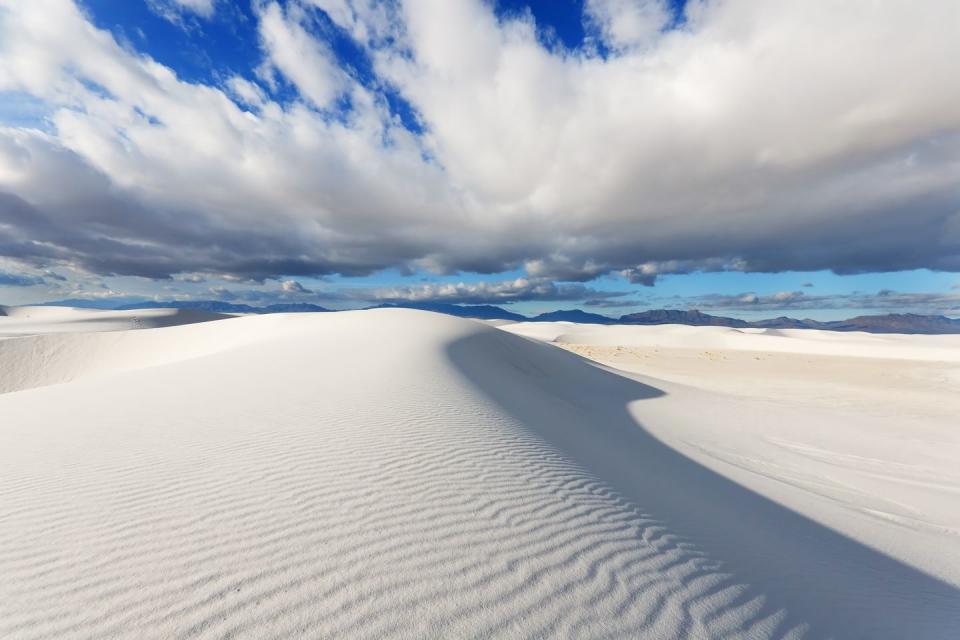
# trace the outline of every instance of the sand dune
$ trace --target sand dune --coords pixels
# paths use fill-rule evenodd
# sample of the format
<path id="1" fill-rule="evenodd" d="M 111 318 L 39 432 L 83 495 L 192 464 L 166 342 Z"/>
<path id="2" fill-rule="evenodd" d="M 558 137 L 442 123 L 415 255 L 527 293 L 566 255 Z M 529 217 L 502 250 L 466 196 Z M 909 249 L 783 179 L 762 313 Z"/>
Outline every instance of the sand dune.
<path id="1" fill-rule="evenodd" d="M 913 425 L 868 417 L 851 427 L 851 416 L 816 407 L 788 406 L 609 369 L 570 352 L 506 332 L 477 322 L 406 310 L 256 316 L 138 331 L 75 333 L 80 326 L 103 328 L 116 320 L 73 322 L 71 333 L 0 340 L 0 417 L 0 638 L 355 637 L 949 638 L 960 625 L 960 549 L 955 505 L 960 479 L 945 462 L 957 457 L 956 435 L 945 444 L 938 423 L 926 427 L 926 447 L 909 449 L 888 464 L 859 437 L 871 427 L 892 438 Z M 64 322 L 31 317 L 41 330 Z M 21 335 L 47 333 L 22 322 Z"/>
<path id="2" fill-rule="evenodd" d="M 0 307 L 0 338 L 51 333 L 112 331 L 166 327 L 203 322 L 233 317 L 225 314 L 194 310 L 162 308 L 121 311 L 108 311 L 63 307 L 38 306 Z"/>
<path id="3" fill-rule="evenodd" d="M 4 393 L 65 382 L 88 376 L 143 368 L 208 354 L 255 339 L 241 327 L 231 323 L 199 324 L 234 317 L 229 315 L 178 309 L 151 309 L 131 311 L 107 311 L 54 307 L 14 307 L 5 309 L 6 316 L 0 318 L 0 393 Z M 167 332 L 150 331 L 142 333 L 131 330 L 171 327 Z"/>
<path id="4" fill-rule="evenodd" d="M 675 325 L 591 325 L 562 322 L 529 322 L 504 325 L 505 329 L 517 334 L 560 344 L 581 344 L 611 346 L 646 346 L 759 351 L 878 358 L 960 362 L 960 335 L 926 335 L 880 334 L 860 332 L 841 332 L 806 329 L 768 329 Z"/>

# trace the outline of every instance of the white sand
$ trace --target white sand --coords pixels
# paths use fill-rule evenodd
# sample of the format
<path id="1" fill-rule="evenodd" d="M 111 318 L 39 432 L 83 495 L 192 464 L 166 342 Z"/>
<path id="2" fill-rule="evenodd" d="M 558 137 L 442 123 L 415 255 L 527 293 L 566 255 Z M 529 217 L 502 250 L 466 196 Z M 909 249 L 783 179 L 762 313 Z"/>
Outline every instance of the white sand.
<path id="1" fill-rule="evenodd" d="M 35 306 L 13 307 L 0 307 L 0 338 L 53 333 L 96 332 L 165 327 L 216 320 L 231 317 L 230 315 L 196 310 L 187 310 L 163 308 L 122 311 L 106 311 L 64 307 Z"/>
<path id="2" fill-rule="evenodd" d="M 912 380 L 913 392 L 948 401 L 959 381 L 936 377 L 957 361 L 948 342 L 899 337 L 882 359 L 858 357 L 875 353 L 855 336 L 812 339 L 823 362 L 841 362 L 831 374 L 854 377 L 857 394 L 845 409 L 812 404 L 799 392 L 780 399 L 766 387 L 746 393 L 709 382 L 709 357 L 691 356 L 692 343 L 668 347 L 687 354 L 688 367 L 642 356 L 643 342 L 616 356 L 619 327 L 589 327 L 592 342 L 567 341 L 568 349 L 594 349 L 648 375 L 618 373 L 563 350 L 508 333 L 533 331 L 524 323 L 496 328 L 468 320 L 409 310 L 256 316 L 146 330 L 44 335 L 69 322 L 55 311 L 34 323 L 0 316 L 0 333 L 27 335 L 0 340 L 0 530 L 0 638 L 365 637 L 952 638 L 960 624 L 960 478 L 956 422 L 931 409 L 904 416 L 880 401 L 872 413 L 860 409 L 874 382 L 859 363 L 938 372 Z M 784 360 L 768 360 L 763 374 L 741 373 L 742 384 L 774 375 Z M 789 361 L 794 386 L 811 383 L 801 364 Z M 719 355 L 765 353 L 737 342 Z M 806 348 L 795 344 L 772 357 L 795 358 Z M 803 341 L 790 334 L 738 337 Z M 663 380 L 642 364 L 659 361 Z M 897 407 L 922 403 L 909 395 Z"/>

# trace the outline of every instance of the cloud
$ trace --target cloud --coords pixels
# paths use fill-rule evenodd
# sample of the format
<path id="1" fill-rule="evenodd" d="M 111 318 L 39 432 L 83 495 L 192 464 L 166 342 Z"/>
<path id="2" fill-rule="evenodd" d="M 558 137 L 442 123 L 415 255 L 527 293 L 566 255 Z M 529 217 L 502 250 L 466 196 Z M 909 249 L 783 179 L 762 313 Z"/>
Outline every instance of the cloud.
<path id="1" fill-rule="evenodd" d="M 654 286 L 659 275 L 666 275 L 688 274 L 695 272 L 744 271 L 748 269 L 745 262 L 740 259 L 709 258 L 700 260 L 672 260 L 657 262 L 648 262 L 629 268 L 621 270 L 620 274 L 632 283 L 647 286 Z"/>
<path id="2" fill-rule="evenodd" d="M 302 284 L 294 280 L 286 280 L 281 283 L 282 290 L 287 293 L 298 294 L 308 294 L 313 293 L 313 291 L 304 287 Z"/>
<path id="3" fill-rule="evenodd" d="M 324 291 L 310 290 L 295 281 L 290 280 L 279 283 L 268 283 L 262 286 L 236 288 L 222 285 L 212 286 L 199 290 L 184 291 L 173 297 L 182 300 L 203 300 L 212 299 L 261 306 L 278 303 L 303 302 L 322 304 L 334 302 L 355 306 L 361 305 L 367 301 L 335 291 Z"/>
<path id="4" fill-rule="evenodd" d="M 370 290 L 361 290 L 354 293 L 357 298 L 375 301 L 395 303 L 412 302 L 442 302 L 462 304 L 500 304 L 524 301 L 577 301 L 589 298 L 602 299 L 621 296 L 626 293 L 601 291 L 577 283 L 559 284 L 545 280 L 519 278 L 512 280 L 498 282 L 454 283 L 429 283 L 417 285 L 377 288 Z"/>
<path id="5" fill-rule="evenodd" d="M 768 295 L 759 295 L 751 292 L 737 295 L 713 294 L 683 298 L 681 303 L 690 308 L 752 311 L 759 310 L 793 312 L 809 310 L 835 310 L 850 309 L 880 312 L 910 312 L 927 314 L 960 315 L 960 294 L 945 292 L 898 292 L 887 289 L 882 289 L 874 293 L 855 292 L 848 294 L 808 295 L 800 291 L 786 291 Z"/>
<path id="6" fill-rule="evenodd" d="M 626 299 L 620 298 L 593 298 L 584 301 L 582 305 L 586 307 L 603 308 L 625 308 L 641 306 L 649 306 L 648 300 L 630 298 Z"/>
<path id="7" fill-rule="evenodd" d="M 602 39 L 615 49 L 627 49 L 638 46 L 651 44 L 670 20 L 670 14 L 665 2 L 661 0 L 585 0 L 584 11 L 588 24 L 598 31 Z"/>
<path id="8" fill-rule="evenodd" d="M 13 273 L 8 273 L 0 271 L 0 286 L 25 287 L 44 284 L 45 280 L 41 277 L 25 275 Z"/>
<path id="9" fill-rule="evenodd" d="M 659 275 L 703 270 L 774 271 L 831 269 L 839 273 L 922 268 L 960 271 L 960 110 L 960 80 L 951 61 L 960 58 L 960 4 L 947 0 L 913 3 L 852 0 L 839 6 L 783 0 L 688 3 L 682 29 L 670 29 L 659 2 L 592 1 L 585 5 L 588 23 L 609 43 L 611 52 L 552 50 L 542 44 L 529 14 L 501 19 L 481 0 L 409 0 L 388 4 L 354 0 L 257 2 L 256 18 L 263 61 L 259 78 L 237 76 L 210 84 L 183 81 L 173 70 L 96 29 L 70 0 L 0 1 L 0 90 L 31 95 L 49 112 L 49 131 L 23 127 L 0 128 L 0 254 L 39 267 L 65 265 L 94 274 L 165 278 L 187 273 L 215 273 L 256 280 L 329 274 L 362 275 L 381 269 L 495 273 L 526 267 L 531 280 L 586 281 L 608 272 L 621 272 L 637 284 L 653 284 Z M 324 11 L 369 59 L 373 77 L 361 83 L 318 35 L 316 12 Z M 420 126 L 408 131 L 392 105 L 406 103 Z M 201 17 L 216 3 L 192 2 Z"/>
<path id="10" fill-rule="evenodd" d="M 208 288 L 208 294 L 217 300 L 230 301 L 236 300 L 239 297 L 233 291 L 225 287 L 219 286 Z"/>
<path id="11" fill-rule="evenodd" d="M 216 0 L 145 0 L 148 7 L 154 14 L 186 30 L 196 29 L 197 23 L 191 18 L 195 16 L 210 20 L 214 15 Z"/>
<path id="12" fill-rule="evenodd" d="M 773 294 L 772 299 L 775 302 L 787 305 L 803 299 L 805 295 L 802 291 L 783 291 Z"/>
<path id="13" fill-rule="evenodd" d="M 210 17 L 213 13 L 216 0 L 173 0 L 174 3 L 185 9 L 196 13 L 205 17 Z"/>
<path id="14" fill-rule="evenodd" d="M 294 3 L 291 10 L 285 11 L 278 2 L 272 2 L 259 9 L 259 35 L 267 56 L 268 67 L 277 70 L 286 77 L 313 106 L 322 109 L 347 88 L 343 72 L 336 66 L 329 50 L 322 42 L 312 36 L 303 25 L 306 16 L 296 9 L 300 6 Z"/>

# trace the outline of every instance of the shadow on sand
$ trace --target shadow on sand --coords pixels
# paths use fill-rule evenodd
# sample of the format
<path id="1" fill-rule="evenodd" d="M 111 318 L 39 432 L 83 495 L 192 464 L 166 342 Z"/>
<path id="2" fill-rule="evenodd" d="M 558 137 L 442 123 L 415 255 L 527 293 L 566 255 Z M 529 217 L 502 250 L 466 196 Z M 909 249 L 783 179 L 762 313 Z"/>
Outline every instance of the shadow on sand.
<path id="1" fill-rule="evenodd" d="M 630 402 L 664 396 L 660 390 L 609 371 L 570 352 L 493 329 L 461 339 L 448 347 L 448 356 L 465 378 L 526 428 L 607 485 L 643 513 L 651 515 L 680 539 L 688 541 L 734 584 L 745 590 L 736 598 L 739 605 L 761 596 L 764 610 L 752 613 L 754 620 L 782 611 L 777 627 L 765 630 L 761 637 L 780 637 L 805 630 L 805 637 L 923 639 L 960 637 L 960 590 L 821 525 L 715 473 L 657 440 L 626 410 Z"/>

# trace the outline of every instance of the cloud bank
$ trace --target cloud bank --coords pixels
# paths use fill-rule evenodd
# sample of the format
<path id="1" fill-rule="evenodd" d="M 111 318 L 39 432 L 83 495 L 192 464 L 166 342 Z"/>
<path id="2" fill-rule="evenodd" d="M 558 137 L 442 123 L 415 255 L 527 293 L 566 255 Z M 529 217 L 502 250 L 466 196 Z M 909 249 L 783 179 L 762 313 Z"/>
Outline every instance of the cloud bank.
<path id="1" fill-rule="evenodd" d="M 0 127 L 0 255 L 42 269 L 63 265 L 93 274 L 166 278 L 183 273 L 219 273 L 252 280 L 330 274 L 361 275 L 384 269 L 493 273 L 525 267 L 532 281 L 586 281 L 611 271 L 648 285 L 660 274 L 707 270 L 767 271 L 831 269 L 840 273 L 925 268 L 960 271 L 960 59 L 960 5 L 952 0 L 811 2 L 734 0 L 691 1 L 676 25 L 660 2 L 588 1 L 582 19 L 606 51 L 545 46 L 530 15 L 502 18 L 481 0 L 295 0 L 254 2 L 262 63 L 254 74 L 195 83 L 97 28 L 71 0 L 0 0 L 0 91 L 41 101 L 50 114 L 46 127 Z M 324 37 L 321 19 L 351 41 L 369 63 L 370 78 L 343 64 Z M 210 18 L 217 3 L 196 0 L 174 3 L 183 11 Z M 411 112 L 400 118 L 398 100 Z"/>
<path id="2" fill-rule="evenodd" d="M 812 295 L 799 291 L 783 291 L 768 295 L 760 295 L 750 292 L 735 295 L 721 294 L 708 294 L 670 300 L 657 300 L 655 304 L 714 311 L 781 313 L 798 316 L 807 311 L 841 310 L 852 309 L 875 313 L 902 312 L 955 316 L 960 315 L 960 293 L 942 292 L 900 292 L 886 289 L 875 292 L 859 292 L 835 294 Z"/>
<path id="3" fill-rule="evenodd" d="M 418 285 L 376 288 L 355 291 L 355 295 L 359 299 L 393 303 L 416 302 L 441 302 L 461 304 L 501 304 L 522 301 L 580 301 L 592 298 L 597 299 L 605 299 L 623 296 L 624 292 L 599 291 L 578 283 L 558 284 L 548 280 L 539 279 L 517 278 L 513 280 L 497 282 L 455 283 L 427 283 Z"/>

